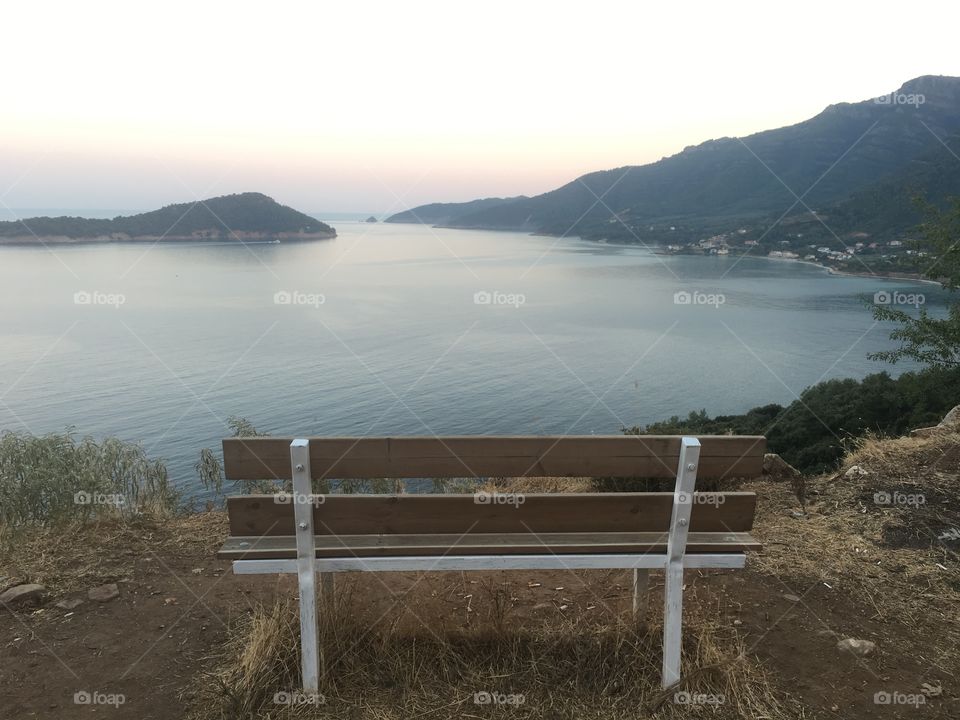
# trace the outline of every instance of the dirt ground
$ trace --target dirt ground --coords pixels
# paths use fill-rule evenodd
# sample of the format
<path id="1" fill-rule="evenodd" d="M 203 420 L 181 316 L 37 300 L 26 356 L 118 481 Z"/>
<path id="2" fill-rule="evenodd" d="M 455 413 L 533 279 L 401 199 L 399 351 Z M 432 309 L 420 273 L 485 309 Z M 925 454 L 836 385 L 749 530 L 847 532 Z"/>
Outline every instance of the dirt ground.
<path id="1" fill-rule="evenodd" d="M 212 654 L 227 640 L 228 626 L 260 604 L 297 594 L 294 576 L 233 576 L 229 563 L 215 559 L 216 544 L 227 533 L 221 513 L 209 513 L 169 524 L 165 529 L 126 528 L 113 538 L 103 531 L 104 545 L 91 554 L 78 540 L 67 572 L 48 579 L 63 560 L 36 559 L 38 581 L 46 583 L 51 594 L 41 607 L 0 612 L 0 718 L 135 718 L 161 720 L 184 717 L 191 702 L 189 688 L 213 670 Z M 750 563 L 743 571 L 687 571 L 684 616 L 712 618 L 742 640 L 750 655 L 758 659 L 781 691 L 796 701 L 797 718 L 960 718 L 954 668 L 938 666 L 934 657 L 917 651 L 936 639 L 919 637 L 909 624 L 877 620 L 870 609 L 817 579 L 785 582 Z M 491 613 L 495 596 L 510 598 L 509 621 L 516 624 L 547 623 L 561 615 L 582 614 L 615 623 L 617 613 L 626 618 L 630 603 L 628 573 L 618 571 L 519 572 L 339 575 L 337 592 L 351 592 L 358 610 L 372 619 L 397 617 L 414 632 L 439 633 L 466 627 Z M 102 582 L 118 582 L 119 597 L 104 603 L 87 600 L 71 611 L 55 607 L 58 599 L 85 596 L 85 589 Z M 925 698 L 923 705 L 876 705 L 875 692 L 919 694 L 923 683 L 944 689 L 939 697 Z M 849 636 L 876 641 L 878 650 L 863 659 L 837 651 L 836 638 Z M 651 615 L 662 600 L 662 581 L 655 572 L 651 578 Z M 774 543 L 765 553 L 787 552 Z M 77 703 L 87 693 L 92 703 Z"/>

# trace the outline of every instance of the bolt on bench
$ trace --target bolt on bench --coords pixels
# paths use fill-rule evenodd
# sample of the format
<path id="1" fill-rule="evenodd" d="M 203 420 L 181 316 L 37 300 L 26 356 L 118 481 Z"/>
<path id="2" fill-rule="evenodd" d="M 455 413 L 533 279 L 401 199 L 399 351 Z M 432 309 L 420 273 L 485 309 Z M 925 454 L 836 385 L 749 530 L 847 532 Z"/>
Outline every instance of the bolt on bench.
<path id="1" fill-rule="evenodd" d="M 333 591 L 333 573 L 349 571 L 438 571 L 548 569 L 633 569 L 635 613 L 644 597 L 649 569 L 665 570 L 665 592 L 662 685 L 667 688 L 680 680 L 683 574 L 684 568 L 742 568 L 746 552 L 761 548 L 750 534 L 757 502 L 754 492 L 696 493 L 696 480 L 760 476 L 766 438 L 750 436 L 611 436 L 523 437 L 271 438 L 231 438 L 223 441 L 225 476 L 231 480 L 292 479 L 293 494 L 236 496 L 227 499 L 230 535 L 217 556 L 232 560 L 235 574 L 297 573 L 299 577 L 303 687 L 306 692 L 318 691 L 318 650 L 315 577 L 320 572 L 325 591 Z M 508 504 L 489 494 L 316 495 L 312 491 L 312 479 L 403 478 L 462 478 L 466 477 L 572 477 L 675 478 L 674 492 L 521 494 Z"/>

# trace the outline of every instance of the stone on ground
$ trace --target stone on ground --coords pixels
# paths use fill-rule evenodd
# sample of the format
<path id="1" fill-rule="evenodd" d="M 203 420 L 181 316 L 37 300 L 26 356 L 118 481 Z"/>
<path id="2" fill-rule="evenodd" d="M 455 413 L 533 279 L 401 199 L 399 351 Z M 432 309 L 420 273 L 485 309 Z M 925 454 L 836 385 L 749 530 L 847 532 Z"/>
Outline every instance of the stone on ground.
<path id="1" fill-rule="evenodd" d="M 91 588 L 88 592 L 88 599 L 99 602 L 106 602 L 119 596 L 119 589 L 115 583 L 113 583 Z"/>
<path id="2" fill-rule="evenodd" d="M 5 605 L 10 607 L 14 607 L 29 603 L 35 604 L 39 604 L 42 596 L 47 590 L 42 584 L 30 584 L 22 584 L 9 588 L 0 595 L 0 605 Z"/>
<path id="3" fill-rule="evenodd" d="M 797 478 L 802 475 L 799 471 L 784 460 L 778 454 L 772 453 L 768 453 L 764 455 L 762 473 L 772 479 L 780 479 Z"/>
<path id="4" fill-rule="evenodd" d="M 843 652 L 848 652 L 861 657 L 868 655 L 874 651 L 876 647 L 875 643 L 868 640 L 852 638 L 845 638 L 837 642 L 837 649 Z"/>

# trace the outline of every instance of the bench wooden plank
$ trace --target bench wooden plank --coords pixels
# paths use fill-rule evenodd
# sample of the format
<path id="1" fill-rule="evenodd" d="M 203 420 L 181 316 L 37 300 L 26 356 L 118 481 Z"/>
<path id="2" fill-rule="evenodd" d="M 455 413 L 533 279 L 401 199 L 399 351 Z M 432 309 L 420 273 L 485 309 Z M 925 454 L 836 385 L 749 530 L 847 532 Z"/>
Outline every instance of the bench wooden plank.
<path id="1" fill-rule="evenodd" d="M 413 494 L 391 495 L 319 495 L 314 510 L 314 532 L 319 535 L 434 534 L 606 532 L 665 532 L 669 529 L 674 493 L 572 493 L 522 494 L 522 504 L 478 503 L 474 495 L 425 495 Z M 289 535 L 294 533 L 294 514 L 290 496 L 248 495 L 227 498 L 231 536 Z M 749 492 L 727 492 L 714 494 L 696 493 L 690 525 L 691 532 L 746 532 L 752 529 L 757 494 Z M 718 504 L 708 504 L 699 500 L 714 499 Z"/>
<path id="2" fill-rule="evenodd" d="M 366 535 L 314 536 L 316 557 L 438 556 L 449 555 L 493 555 L 591 553 L 665 553 L 668 533 L 636 533 L 546 533 L 538 535 L 519 533 L 455 535 L 449 534 L 421 535 Z M 296 557 L 296 542 L 294 536 L 235 536 L 229 538 L 217 554 L 221 559 L 279 559 Z M 690 532 L 686 550 L 700 553 L 757 551 L 762 545 L 747 533 L 714 533 Z"/>
<path id="3" fill-rule="evenodd" d="M 310 438 L 310 455 L 313 478 L 353 479 L 358 478 L 541 477 L 629 477 L 674 478 L 679 456 L 680 438 L 675 436 L 614 436 L 469 437 Z M 292 476 L 289 453 L 291 438 L 230 438 L 223 441 L 225 476 L 232 480 L 288 479 Z M 760 476 L 766 441 L 762 436 L 705 436 L 700 438 L 702 446 L 698 479 Z"/>

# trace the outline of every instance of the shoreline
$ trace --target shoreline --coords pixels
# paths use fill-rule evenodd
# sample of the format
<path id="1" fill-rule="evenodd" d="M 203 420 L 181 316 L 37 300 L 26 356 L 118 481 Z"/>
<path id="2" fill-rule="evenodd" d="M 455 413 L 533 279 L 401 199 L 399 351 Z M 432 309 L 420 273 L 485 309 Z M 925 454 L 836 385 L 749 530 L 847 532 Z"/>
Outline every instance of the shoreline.
<path id="1" fill-rule="evenodd" d="M 942 287 L 942 283 L 938 281 L 906 274 L 883 274 L 860 272 L 849 272 L 837 270 L 828 266 L 817 265 L 826 269 L 829 274 L 839 276 L 870 278 L 889 280 L 898 280 L 924 284 L 930 284 Z"/>
<path id="2" fill-rule="evenodd" d="M 892 281 L 897 280 L 914 283 L 935 285 L 942 287 L 942 282 L 904 273 L 875 273 L 846 271 L 840 270 L 818 262 L 794 258 L 772 257 L 764 255 L 753 255 L 749 253 L 743 253 L 738 257 L 746 256 L 750 258 L 778 262 L 803 264 L 824 270 L 827 274 L 839 277 L 857 277 L 861 278 Z M 661 252 L 651 251 L 654 255 L 679 256 L 695 256 L 710 257 L 709 255 L 694 253 Z M 619 245 L 634 246 L 630 242 Z"/>
<path id="3" fill-rule="evenodd" d="M 762 256 L 755 256 L 761 259 L 775 261 L 799 263 L 823 269 L 827 274 L 839 277 L 856 277 L 869 279 L 896 280 L 941 286 L 943 285 L 938 281 L 902 273 L 871 273 L 865 272 L 843 271 L 821 263 L 797 258 L 789 258 Z"/>
<path id="4" fill-rule="evenodd" d="M 331 233 L 278 233 L 270 234 L 239 231 L 228 237 L 166 236 L 113 236 L 105 235 L 76 238 L 65 236 L 20 236 L 0 237 L 0 247 L 22 247 L 55 245 L 60 246 L 69 246 L 102 244 L 132 244 L 153 243 L 186 244 L 190 243 L 201 244 L 241 245 L 246 243 L 269 244 L 321 240 L 332 240 L 338 237 L 335 231 Z"/>

